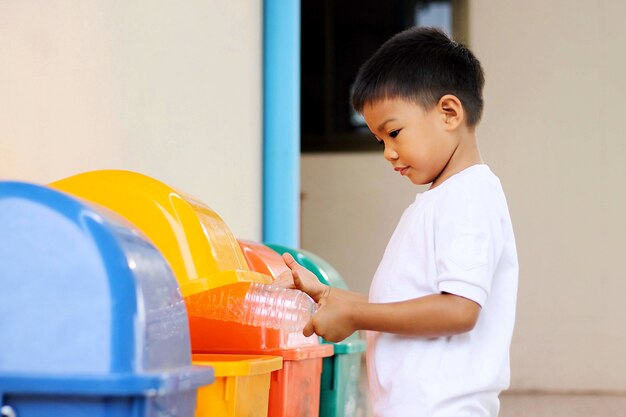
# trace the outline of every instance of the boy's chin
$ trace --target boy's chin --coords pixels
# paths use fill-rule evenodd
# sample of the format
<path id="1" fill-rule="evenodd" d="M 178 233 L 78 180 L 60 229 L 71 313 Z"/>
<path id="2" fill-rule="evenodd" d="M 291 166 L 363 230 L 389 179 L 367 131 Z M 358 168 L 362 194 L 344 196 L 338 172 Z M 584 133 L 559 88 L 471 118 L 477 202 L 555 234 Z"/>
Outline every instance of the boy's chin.
<path id="1" fill-rule="evenodd" d="M 414 175 L 410 175 L 413 173 L 408 173 L 410 174 L 406 175 L 407 179 L 412 183 L 415 185 L 423 186 L 429 184 L 433 181 L 428 179 L 418 177 Z"/>
<path id="2" fill-rule="evenodd" d="M 422 186 L 425 185 L 430 184 L 430 182 L 426 182 L 422 180 L 415 180 L 411 178 L 408 178 L 409 181 L 413 184 L 418 186 Z"/>

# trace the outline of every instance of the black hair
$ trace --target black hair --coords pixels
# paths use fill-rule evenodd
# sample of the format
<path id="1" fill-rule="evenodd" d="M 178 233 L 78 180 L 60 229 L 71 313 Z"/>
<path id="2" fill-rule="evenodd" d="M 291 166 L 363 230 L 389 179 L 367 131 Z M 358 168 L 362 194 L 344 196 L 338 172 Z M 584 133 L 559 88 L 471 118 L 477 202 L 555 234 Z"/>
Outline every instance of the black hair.
<path id="1" fill-rule="evenodd" d="M 450 39 L 445 33 L 435 28 L 415 27 L 396 34 L 384 43 L 362 66 L 357 75 L 352 94 L 352 105 L 357 112 L 361 113 L 366 104 L 387 98 L 399 98 L 415 101 L 427 109 L 433 108 L 442 96 L 449 94 L 455 95 L 461 102 L 465 111 L 468 126 L 474 126 L 480 121 L 483 105 L 482 91 L 484 84 L 484 75 L 479 61 L 467 47 Z"/>

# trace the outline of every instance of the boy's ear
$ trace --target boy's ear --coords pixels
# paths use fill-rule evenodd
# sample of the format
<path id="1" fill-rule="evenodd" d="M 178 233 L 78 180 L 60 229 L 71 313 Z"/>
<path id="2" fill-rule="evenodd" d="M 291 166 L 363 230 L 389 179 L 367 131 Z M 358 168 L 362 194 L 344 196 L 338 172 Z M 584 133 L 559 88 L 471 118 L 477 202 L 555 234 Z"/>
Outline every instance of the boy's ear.
<path id="1" fill-rule="evenodd" d="M 464 122 L 465 118 L 464 110 L 460 99 L 454 95 L 450 94 L 447 94 L 441 97 L 437 105 L 437 108 L 442 117 L 446 130 L 454 130 L 460 126 Z"/>

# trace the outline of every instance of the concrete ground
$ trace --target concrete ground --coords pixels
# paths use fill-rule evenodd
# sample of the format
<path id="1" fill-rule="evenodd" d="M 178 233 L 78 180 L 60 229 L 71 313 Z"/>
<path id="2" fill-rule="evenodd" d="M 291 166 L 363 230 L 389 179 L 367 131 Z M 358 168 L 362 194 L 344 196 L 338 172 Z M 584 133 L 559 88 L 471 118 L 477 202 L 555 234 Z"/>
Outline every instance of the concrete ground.
<path id="1" fill-rule="evenodd" d="M 540 394 L 524 394 L 506 393 L 501 396 L 501 411 L 499 417 L 626 417 L 626 396 L 606 395 L 562 395 Z"/>

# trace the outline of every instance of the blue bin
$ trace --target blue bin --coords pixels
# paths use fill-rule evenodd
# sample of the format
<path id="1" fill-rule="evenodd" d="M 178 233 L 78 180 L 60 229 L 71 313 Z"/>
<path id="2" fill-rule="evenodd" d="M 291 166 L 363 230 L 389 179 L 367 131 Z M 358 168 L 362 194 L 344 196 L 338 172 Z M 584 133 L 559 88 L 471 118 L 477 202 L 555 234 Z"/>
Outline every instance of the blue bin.
<path id="1" fill-rule="evenodd" d="M 0 182 L 0 344 L 0 409 L 3 415 L 15 415 L 19 417 L 86 416 L 171 416 L 190 417 L 194 415 L 197 389 L 214 381 L 212 369 L 192 366 L 187 314 L 177 283 L 166 261 L 149 241 L 127 221 L 107 210 L 42 186 L 19 182 Z"/>

